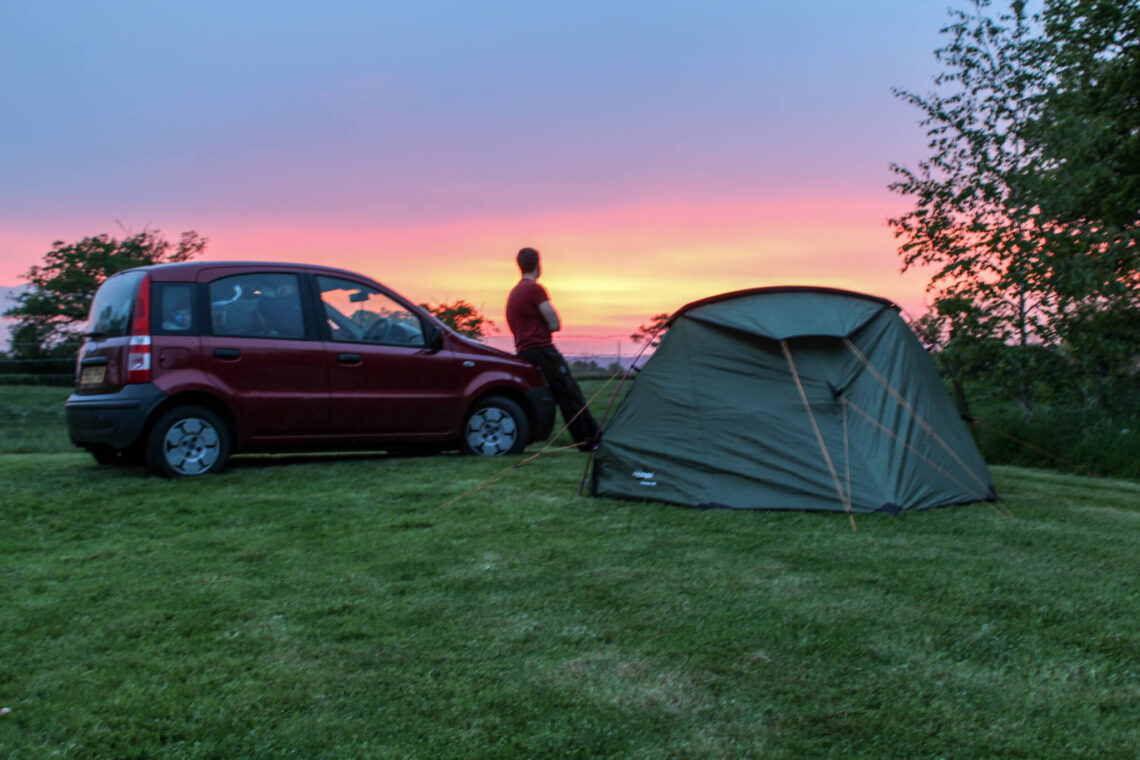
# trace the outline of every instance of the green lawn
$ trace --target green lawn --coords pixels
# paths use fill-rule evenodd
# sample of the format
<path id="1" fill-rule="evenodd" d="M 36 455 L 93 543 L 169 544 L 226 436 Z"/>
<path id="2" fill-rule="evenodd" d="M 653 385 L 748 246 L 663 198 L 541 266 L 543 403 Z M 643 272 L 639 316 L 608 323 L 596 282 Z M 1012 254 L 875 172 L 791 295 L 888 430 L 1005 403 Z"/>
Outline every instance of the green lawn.
<path id="1" fill-rule="evenodd" d="M 447 507 L 442 505 L 505 470 L 513 461 L 443 456 L 239 457 L 223 476 L 169 483 L 134 470 L 105 469 L 68 447 L 58 408 L 66 391 L 22 388 L 3 394 L 0 524 L 0 708 L 0 757 L 468 758 L 1135 757 L 1140 738 L 1140 484 L 995 467 L 997 485 L 1013 518 L 980 504 L 909 515 L 861 517 L 854 533 L 842 514 L 700 511 L 582 497 L 576 494 L 586 458 L 577 452 L 549 453 Z"/>
<path id="2" fill-rule="evenodd" d="M 64 402 L 71 392 L 69 388 L 38 386 L 0 386 L 0 454 L 15 453 L 72 453 L 78 451 L 70 442 L 67 435 L 64 416 Z"/>

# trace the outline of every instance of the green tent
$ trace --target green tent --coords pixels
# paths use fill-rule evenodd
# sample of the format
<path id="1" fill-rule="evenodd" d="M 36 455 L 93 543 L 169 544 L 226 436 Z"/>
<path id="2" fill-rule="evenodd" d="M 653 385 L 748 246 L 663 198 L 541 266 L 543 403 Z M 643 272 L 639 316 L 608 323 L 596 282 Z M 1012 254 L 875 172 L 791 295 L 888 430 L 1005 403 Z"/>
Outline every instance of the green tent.
<path id="1" fill-rule="evenodd" d="M 651 500 L 697 507 L 845 511 L 850 513 L 897 512 L 997 499 L 986 464 L 942 384 L 932 360 L 889 301 L 849 291 L 806 287 L 741 290 L 691 303 L 674 314 L 659 347 L 640 372 L 604 430 L 593 468 L 593 494 L 599 496 Z"/>

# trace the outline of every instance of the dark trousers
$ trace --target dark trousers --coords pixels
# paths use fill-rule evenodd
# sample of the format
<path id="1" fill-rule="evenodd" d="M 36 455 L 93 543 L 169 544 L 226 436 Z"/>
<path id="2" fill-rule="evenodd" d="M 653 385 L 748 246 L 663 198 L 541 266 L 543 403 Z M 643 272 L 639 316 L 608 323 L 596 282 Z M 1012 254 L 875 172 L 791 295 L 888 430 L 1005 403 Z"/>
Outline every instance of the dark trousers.
<path id="1" fill-rule="evenodd" d="M 590 413 L 581 390 L 571 373 L 568 366 L 560 352 L 553 345 L 520 351 L 518 356 L 536 365 L 544 377 L 555 400 L 558 404 L 565 420 L 569 421 L 568 430 L 574 441 L 584 450 L 590 450 L 597 442 L 600 430 L 598 424 Z"/>

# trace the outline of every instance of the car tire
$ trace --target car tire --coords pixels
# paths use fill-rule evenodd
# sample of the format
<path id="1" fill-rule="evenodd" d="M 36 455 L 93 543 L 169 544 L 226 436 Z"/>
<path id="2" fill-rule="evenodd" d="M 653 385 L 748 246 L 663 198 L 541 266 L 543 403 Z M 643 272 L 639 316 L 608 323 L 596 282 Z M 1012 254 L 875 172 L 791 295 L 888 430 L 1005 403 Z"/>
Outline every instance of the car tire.
<path id="1" fill-rule="evenodd" d="M 485 456 L 497 456 L 521 453 L 529 443 L 529 421 L 523 409 L 515 402 L 507 398 L 495 396 L 481 400 L 474 405 L 465 420 L 462 432 L 461 449 L 466 454 Z"/>
<path id="2" fill-rule="evenodd" d="M 147 438 L 146 456 L 148 468 L 156 474 L 169 478 L 198 476 L 218 472 L 224 467 L 230 453 L 230 434 L 225 424 L 217 414 L 204 407 L 189 405 L 172 408 L 162 414 L 151 428 Z"/>

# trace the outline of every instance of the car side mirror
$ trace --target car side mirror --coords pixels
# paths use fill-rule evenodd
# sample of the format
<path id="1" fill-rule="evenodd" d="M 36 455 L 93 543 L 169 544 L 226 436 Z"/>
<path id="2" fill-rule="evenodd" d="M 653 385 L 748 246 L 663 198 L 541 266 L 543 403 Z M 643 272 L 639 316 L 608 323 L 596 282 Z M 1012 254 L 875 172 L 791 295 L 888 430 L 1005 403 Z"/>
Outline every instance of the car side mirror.
<path id="1" fill-rule="evenodd" d="M 444 337 L 443 330 L 438 326 L 433 324 L 429 324 L 427 334 L 427 345 L 430 353 L 436 353 L 442 350 L 444 346 Z"/>

